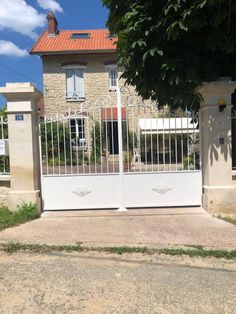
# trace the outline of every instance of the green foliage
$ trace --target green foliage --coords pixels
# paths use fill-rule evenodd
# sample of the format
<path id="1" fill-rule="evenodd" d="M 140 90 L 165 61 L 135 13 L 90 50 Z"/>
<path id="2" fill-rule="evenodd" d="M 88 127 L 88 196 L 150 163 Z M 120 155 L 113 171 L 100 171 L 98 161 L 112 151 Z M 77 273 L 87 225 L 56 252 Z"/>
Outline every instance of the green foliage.
<path id="1" fill-rule="evenodd" d="M 194 168 L 194 160 L 193 156 L 185 156 L 183 159 L 183 166 L 184 170 L 188 170 Z"/>
<path id="2" fill-rule="evenodd" d="M 51 122 L 53 123 L 42 123 L 41 126 L 41 135 L 42 151 L 43 155 L 46 154 L 46 150 L 48 155 L 48 159 L 52 158 L 54 155 L 54 158 L 59 157 L 59 149 L 60 151 L 60 158 L 63 159 L 65 154 L 69 157 L 70 151 L 70 135 L 69 124 L 65 124 L 63 127 L 63 123 Z M 65 140 L 64 142 L 64 138 L 65 136 Z"/>
<path id="3" fill-rule="evenodd" d="M 67 165 L 77 165 L 87 164 L 88 160 L 87 154 L 81 149 L 75 149 L 71 147 L 70 140 L 71 139 L 70 132 L 69 123 L 63 125 L 63 123 L 51 122 L 53 123 L 41 123 L 41 133 L 42 153 L 45 159 L 47 153 L 48 161 L 48 166 L 57 166 L 66 164 Z"/>
<path id="4" fill-rule="evenodd" d="M 99 122 L 97 120 L 92 128 L 90 136 L 91 136 L 91 152 L 90 159 L 91 163 L 98 163 L 100 162 L 103 155 L 103 147 L 105 143 L 105 137 L 104 126 L 101 126 Z"/>
<path id="5" fill-rule="evenodd" d="M 39 218 L 40 216 L 39 212 L 35 204 L 29 203 L 28 204 L 24 203 L 20 206 L 19 205 L 18 211 L 14 212 L 13 212 L 6 208 L 0 208 L 0 230 L 20 224 L 24 223 L 31 220 Z"/>
<path id="6" fill-rule="evenodd" d="M 236 225 L 236 219 L 230 218 L 232 217 L 227 217 L 219 215 L 219 216 L 216 217 L 218 218 L 225 221 L 234 225 Z"/>
<path id="7" fill-rule="evenodd" d="M 82 242 L 79 242 L 74 245 L 69 245 L 65 246 L 61 245 L 57 245 L 37 244 L 25 244 L 17 242 L 18 243 L 12 242 L 6 244 L 2 244 L 2 247 L 4 251 L 11 254 L 21 250 L 22 251 L 31 251 L 35 252 L 46 253 L 54 251 L 60 252 L 62 251 L 71 252 L 75 251 L 80 252 L 85 250 L 81 247 Z"/>
<path id="8" fill-rule="evenodd" d="M 137 133 L 133 131 L 129 131 L 128 133 L 129 139 L 129 151 L 132 152 L 133 152 L 133 148 L 136 147 L 137 147 L 138 140 L 137 137 Z"/>
<path id="9" fill-rule="evenodd" d="M 135 254 L 133 253 L 149 254 L 149 251 L 147 247 L 133 247 L 123 246 L 121 247 L 108 247 L 103 249 L 105 253 L 106 252 L 116 254 L 122 255 L 123 254 L 128 253 Z"/>
<path id="10" fill-rule="evenodd" d="M 41 217 L 40 216 L 39 212 L 35 204 L 31 203 L 24 203 L 19 206 L 18 207 L 18 211 L 14 213 L 17 217 L 24 221 L 31 220 Z"/>
<path id="11" fill-rule="evenodd" d="M 133 159 L 133 156 L 132 151 L 128 151 L 130 152 L 124 152 L 123 155 L 125 157 L 123 157 L 125 165 L 129 165 L 128 164 L 130 165 Z"/>
<path id="12" fill-rule="evenodd" d="M 48 159 L 48 165 L 51 166 L 63 166 L 66 164 L 67 166 L 71 166 L 71 163 L 73 166 L 80 165 L 84 165 L 88 163 L 88 158 L 87 153 L 82 150 L 74 151 L 73 149 L 72 154 L 72 159 L 70 151 L 66 152 L 68 153 L 66 160 L 65 159 L 64 153 L 63 151 L 60 155 L 60 160 L 57 156 L 53 158 L 52 157 Z"/>
<path id="13" fill-rule="evenodd" d="M 216 80 L 220 77 L 229 76 L 236 79 L 236 3 L 231 0 L 194 0 L 190 1 L 178 0 L 103 0 L 103 4 L 110 10 L 108 24 L 110 32 L 118 35 L 118 61 L 125 69 L 123 76 L 128 84 L 135 86 L 138 92 L 144 99 L 151 98 L 158 101 L 160 107 L 168 105 L 172 108 L 189 106 L 194 110 L 198 109 L 202 97 L 194 90 L 205 81 Z"/>
<path id="14" fill-rule="evenodd" d="M 8 133 L 7 116 L 7 110 L 6 106 L 5 106 L 0 109 L 0 116 L 2 120 L 1 119 L 2 125 L 1 123 L 0 139 L 8 139 Z M 10 171 L 10 167 L 9 156 L 0 156 L 0 173 L 9 173 Z"/>
<path id="15" fill-rule="evenodd" d="M 0 109 L 0 116 L 3 116 L 6 120 L 7 116 L 7 107 L 5 106 L 1 108 Z"/>
<path id="16" fill-rule="evenodd" d="M 81 246 L 82 242 L 77 243 L 74 245 L 58 245 L 36 244 L 28 244 L 11 242 L 9 243 L 4 243 L 0 244 L 0 249 L 8 253 L 13 253 L 19 251 L 26 251 L 46 253 L 51 252 L 63 252 L 61 251 L 70 252 L 92 252 L 118 254 L 118 255 L 127 254 L 144 254 L 149 255 L 158 254 L 162 254 L 174 256 L 185 256 L 206 258 L 209 257 L 232 259 L 236 259 L 236 250 L 212 249 L 206 249 L 200 245 L 194 246 L 194 245 L 184 248 L 164 248 L 154 249 L 140 246 L 134 247 L 123 246 L 119 247 L 91 247 Z"/>

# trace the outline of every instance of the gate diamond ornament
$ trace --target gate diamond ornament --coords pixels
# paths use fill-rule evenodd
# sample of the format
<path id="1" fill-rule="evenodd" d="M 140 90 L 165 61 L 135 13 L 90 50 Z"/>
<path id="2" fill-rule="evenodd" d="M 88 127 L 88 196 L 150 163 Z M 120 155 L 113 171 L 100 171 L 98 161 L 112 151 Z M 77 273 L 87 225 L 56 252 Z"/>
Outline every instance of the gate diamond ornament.
<path id="1" fill-rule="evenodd" d="M 159 185 L 153 188 L 152 190 L 162 195 L 166 193 L 171 190 L 172 190 L 172 188 L 164 184 L 159 184 Z"/>
<path id="2" fill-rule="evenodd" d="M 85 187 L 80 187 L 72 191 L 73 193 L 81 197 L 83 197 L 92 192 L 91 190 Z"/>

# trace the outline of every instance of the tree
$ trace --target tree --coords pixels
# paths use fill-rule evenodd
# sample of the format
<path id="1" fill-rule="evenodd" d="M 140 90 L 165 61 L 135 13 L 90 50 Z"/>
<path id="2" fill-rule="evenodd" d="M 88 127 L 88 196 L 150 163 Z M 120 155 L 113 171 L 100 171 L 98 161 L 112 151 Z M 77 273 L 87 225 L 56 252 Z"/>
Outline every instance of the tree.
<path id="1" fill-rule="evenodd" d="M 200 104 L 200 96 L 196 93 L 195 88 L 205 82 L 216 80 L 224 76 L 236 78 L 236 3 L 232 0 L 114 0 L 103 0 L 104 5 L 109 9 L 109 18 L 107 24 L 111 32 L 118 35 L 118 61 L 124 68 L 123 76 L 128 84 L 135 86 L 138 94 L 145 99 L 150 98 L 158 101 L 160 107 L 168 104 L 172 109 L 189 106 L 197 110 Z"/>

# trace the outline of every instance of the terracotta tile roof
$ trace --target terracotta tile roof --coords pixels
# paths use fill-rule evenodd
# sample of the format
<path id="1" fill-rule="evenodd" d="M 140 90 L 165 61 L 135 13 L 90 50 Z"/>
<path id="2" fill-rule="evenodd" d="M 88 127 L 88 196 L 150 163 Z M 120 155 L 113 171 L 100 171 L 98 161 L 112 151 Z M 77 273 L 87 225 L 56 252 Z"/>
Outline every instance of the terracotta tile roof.
<path id="1" fill-rule="evenodd" d="M 98 30 L 73 30 L 67 31 L 63 30 L 59 32 L 56 36 L 49 36 L 48 31 L 44 31 L 31 50 L 31 54 L 37 54 L 41 55 L 46 54 L 57 54 L 67 53 L 100 52 L 112 52 L 116 50 L 116 45 L 114 44 L 117 39 L 116 37 L 109 38 L 109 31 L 106 29 L 102 29 Z M 87 38 L 72 39 L 71 36 L 74 33 L 89 33 L 91 37 Z"/>

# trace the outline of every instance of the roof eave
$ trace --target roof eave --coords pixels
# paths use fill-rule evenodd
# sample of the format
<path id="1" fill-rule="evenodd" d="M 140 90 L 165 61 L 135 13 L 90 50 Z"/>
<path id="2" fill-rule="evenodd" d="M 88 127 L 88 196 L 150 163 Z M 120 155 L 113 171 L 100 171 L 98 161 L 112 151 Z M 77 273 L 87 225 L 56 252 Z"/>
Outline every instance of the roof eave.
<path id="1" fill-rule="evenodd" d="M 115 49 L 100 50 L 102 49 L 98 50 L 87 50 L 73 51 L 52 51 L 48 52 L 40 51 L 30 51 L 30 54 L 33 55 L 41 55 L 39 56 L 48 55 L 59 55 L 76 54 L 91 54 L 108 53 L 115 53 L 118 51 Z"/>

